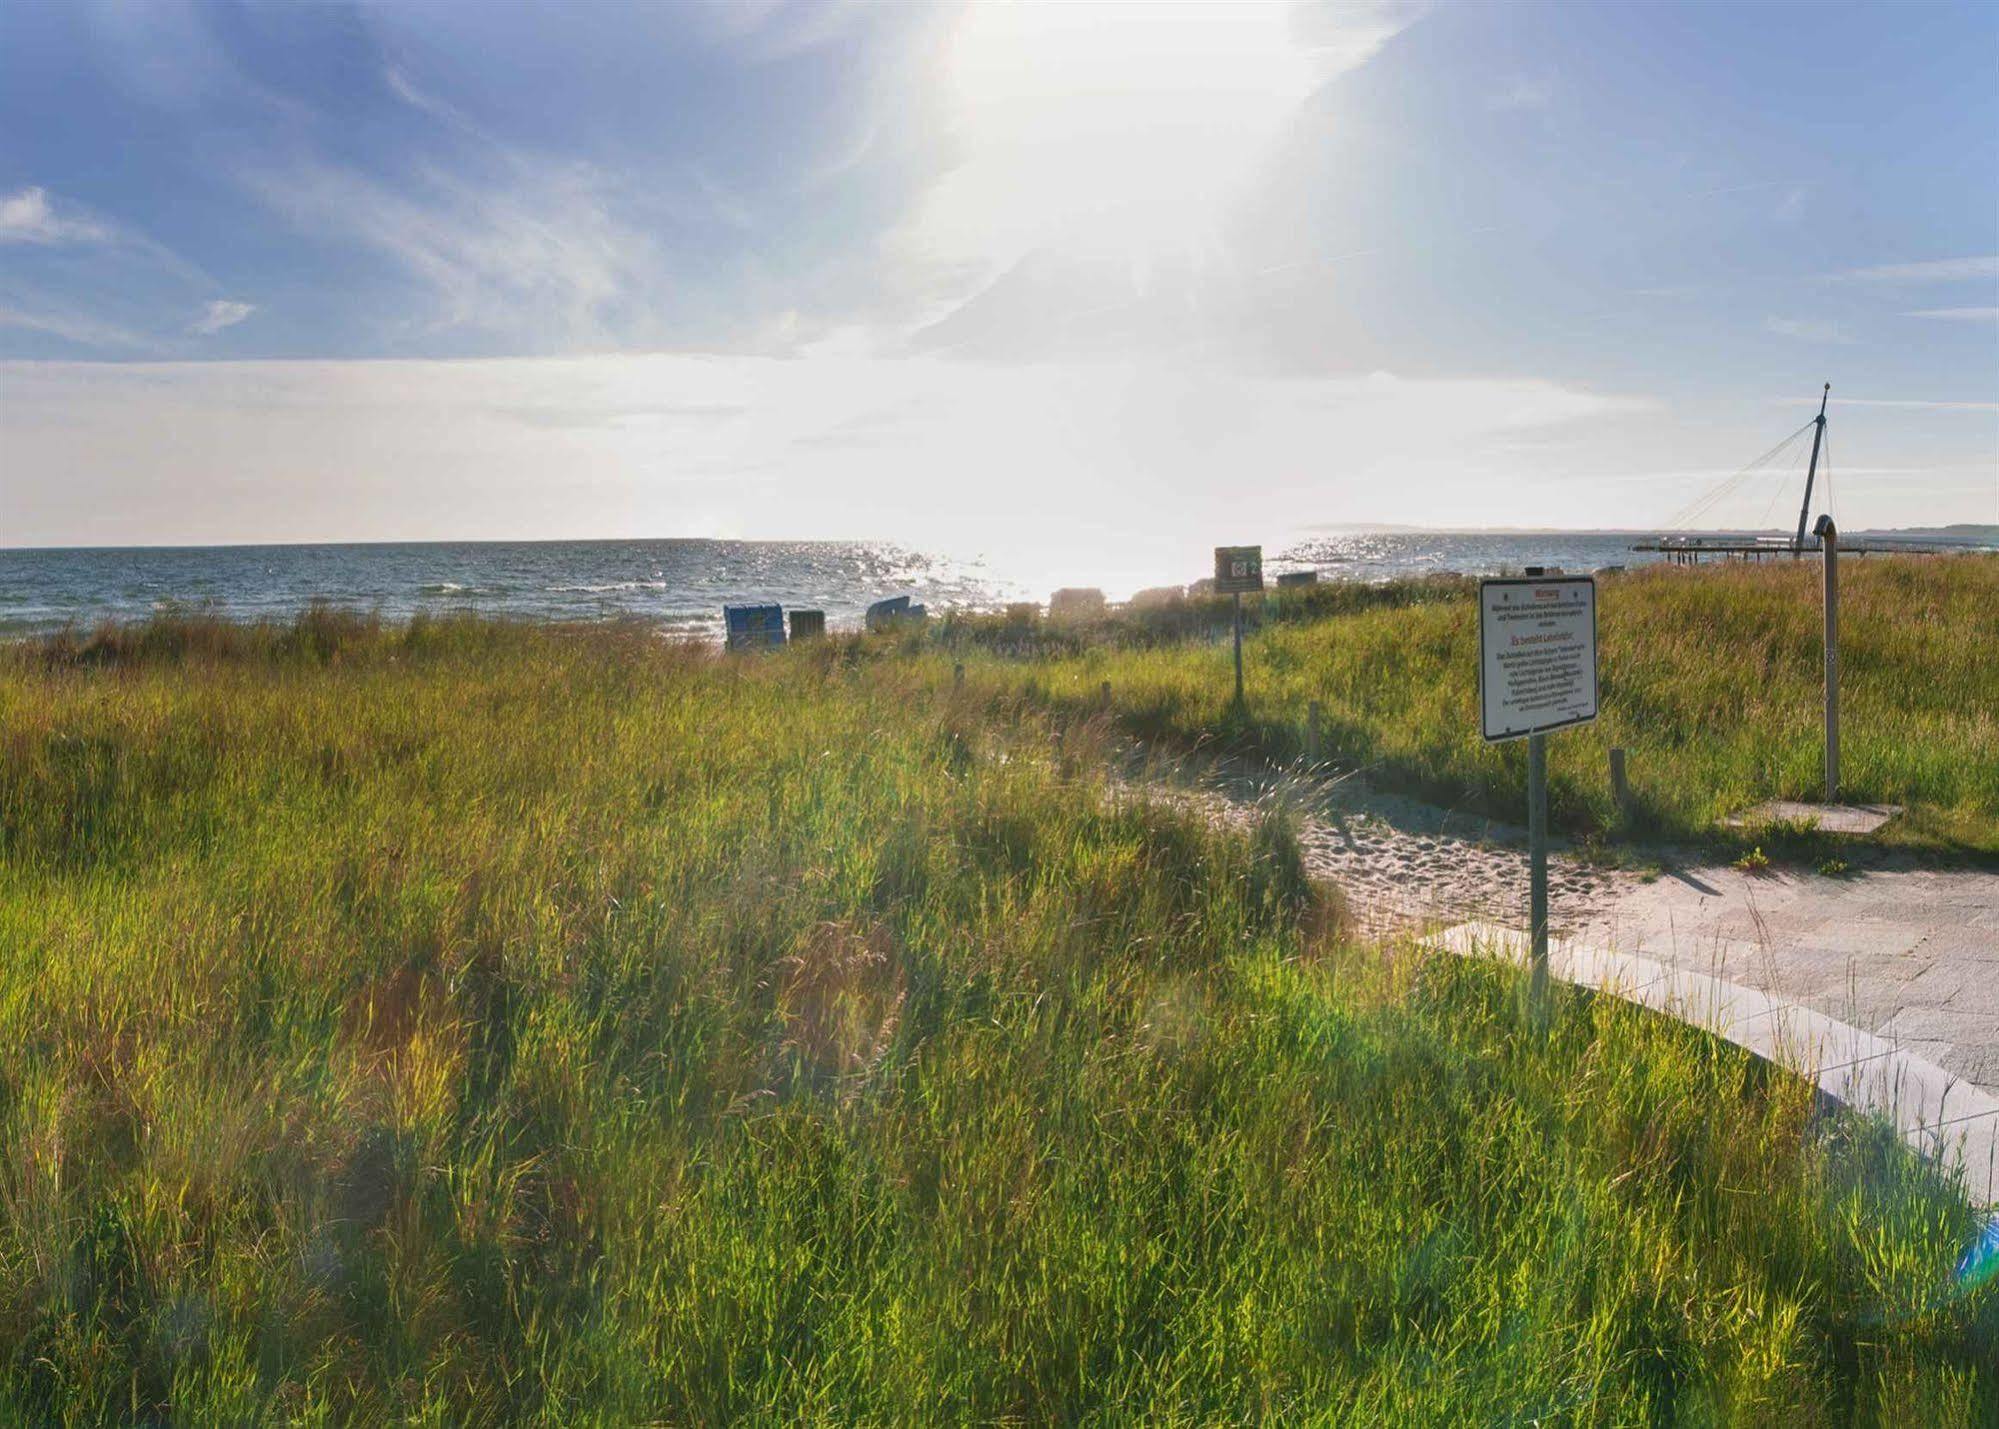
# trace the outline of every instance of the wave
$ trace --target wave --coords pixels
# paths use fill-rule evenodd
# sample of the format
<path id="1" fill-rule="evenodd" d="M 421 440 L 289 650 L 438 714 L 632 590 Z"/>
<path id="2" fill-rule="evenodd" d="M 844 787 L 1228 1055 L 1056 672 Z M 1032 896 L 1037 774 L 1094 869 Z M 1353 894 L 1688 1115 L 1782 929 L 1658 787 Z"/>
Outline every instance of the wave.
<path id="1" fill-rule="evenodd" d="M 643 581 L 625 581 L 595 584 L 571 584 L 547 586 L 543 589 L 550 594 L 565 593 L 604 594 L 644 590 L 663 590 L 669 588 L 670 583 L 664 580 L 647 580 Z"/>

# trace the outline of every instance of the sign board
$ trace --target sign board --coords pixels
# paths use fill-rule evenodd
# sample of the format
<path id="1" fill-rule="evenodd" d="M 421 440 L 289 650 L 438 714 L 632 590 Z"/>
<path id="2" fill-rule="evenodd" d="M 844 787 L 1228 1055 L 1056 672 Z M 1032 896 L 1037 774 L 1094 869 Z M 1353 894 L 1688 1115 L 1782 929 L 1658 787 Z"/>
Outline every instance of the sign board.
<path id="1" fill-rule="evenodd" d="M 1235 594 L 1257 592 L 1264 590 L 1261 547 L 1257 546 L 1215 547 L 1215 566 L 1214 589 L 1217 594 Z"/>
<path id="2" fill-rule="evenodd" d="M 1597 710 L 1596 608 L 1594 579 L 1590 576 L 1486 579 L 1480 585 L 1480 689 L 1483 738 L 1494 742 L 1520 738 L 1594 720 Z"/>

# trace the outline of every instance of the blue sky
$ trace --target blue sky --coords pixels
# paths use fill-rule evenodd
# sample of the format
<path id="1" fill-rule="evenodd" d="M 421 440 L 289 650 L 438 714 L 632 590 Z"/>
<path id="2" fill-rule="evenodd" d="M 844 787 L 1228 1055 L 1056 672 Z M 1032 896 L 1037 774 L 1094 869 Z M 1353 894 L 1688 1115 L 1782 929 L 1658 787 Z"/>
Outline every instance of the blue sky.
<path id="1" fill-rule="evenodd" d="M 1836 488 L 1844 524 L 1999 520 L 1999 19 L 1993 6 L 1453 5 L 277 4 L 0 2 L 0 275 L 0 540 L 10 543 L 696 534 L 885 536 L 956 549 L 1167 552 L 1340 521 L 1644 526 L 1661 520 L 1801 422 L 1821 381 L 1834 382 Z M 1732 516 L 1757 519 L 1770 486 Z"/>

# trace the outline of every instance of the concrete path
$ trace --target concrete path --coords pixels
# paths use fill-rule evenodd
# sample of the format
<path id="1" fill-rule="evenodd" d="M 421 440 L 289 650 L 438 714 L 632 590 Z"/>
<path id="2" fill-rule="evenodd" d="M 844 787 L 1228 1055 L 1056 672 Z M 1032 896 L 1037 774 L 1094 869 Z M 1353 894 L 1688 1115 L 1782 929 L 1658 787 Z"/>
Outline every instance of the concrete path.
<path id="1" fill-rule="evenodd" d="M 1553 978 L 1629 1000 L 1717 1035 L 1803 1077 L 1839 1103 L 1886 1118 L 1912 1147 L 1962 1174 L 1965 1192 L 1976 1205 L 1999 1205 L 1999 1098 L 1893 1040 L 1869 1033 L 1784 997 L 1660 960 L 1562 939 L 1550 941 L 1549 964 Z M 1432 945 L 1461 956 L 1496 957 L 1525 965 L 1529 955 L 1528 937 L 1519 929 L 1468 921 L 1427 939 Z"/>
<path id="2" fill-rule="evenodd" d="M 1565 933 L 1578 943 L 1703 971 L 1734 984 L 1774 995 L 1850 1024 L 1987 1091 L 1999 1091 L 1999 874 L 1903 868 L 1861 872 L 1838 878 L 1788 874 L 1748 875 L 1729 867 L 1692 867 L 1634 887 L 1619 887 L 1611 898 L 1571 919 Z"/>
<path id="3" fill-rule="evenodd" d="M 1999 1094 L 1999 872 L 1923 870 L 1907 860 L 1834 878 L 1794 873 L 1745 874 L 1731 867 L 1679 861 L 1669 849 L 1664 873 L 1594 867 L 1559 852 L 1551 865 L 1551 928 L 1576 945 L 1701 973 L 1847 1023 L 1986 1091 Z M 1524 928 L 1528 875 L 1523 832 L 1519 828 L 1368 791 L 1355 781 L 1315 781 L 1238 768 L 1220 768 L 1176 794 L 1224 821 L 1244 823 L 1275 799 L 1299 812 L 1302 850 L 1310 870 L 1340 886 L 1367 931 L 1430 930 L 1467 922 Z"/>

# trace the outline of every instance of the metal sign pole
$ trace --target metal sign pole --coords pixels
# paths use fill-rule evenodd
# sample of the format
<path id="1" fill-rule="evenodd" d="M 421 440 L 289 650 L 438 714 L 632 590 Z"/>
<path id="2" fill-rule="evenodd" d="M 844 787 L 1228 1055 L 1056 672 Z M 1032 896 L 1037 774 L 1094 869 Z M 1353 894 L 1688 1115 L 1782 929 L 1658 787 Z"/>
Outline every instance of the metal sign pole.
<path id="1" fill-rule="evenodd" d="M 1545 734 L 1535 733 L 1528 737 L 1528 794 L 1530 881 L 1531 990 L 1536 1008 L 1543 1006 L 1548 979 L 1548 818 Z"/>
<path id="2" fill-rule="evenodd" d="M 1530 1005 L 1537 1019 L 1545 1012 L 1549 970 L 1549 832 L 1547 734 L 1596 719 L 1598 699 L 1595 581 L 1590 577 L 1548 576 L 1534 567 L 1524 577 L 1486 579 L 1480 586 L 1480 674 L 1481 734 L 1489 743 L 1526 737 L 1529 853 L 1529 899 Z"/>
<path id="3" fill-rule="evenodd" d="M 1817 529 L 1822 545 L 1823 564 L 1825 784 L 1825 802 L 1830 805 L 1838 802 L 1840 778 L 1838 702 L 1838 534 L 1831 516 L 1821 516 Z"/>
<path id="4" fill-rule="evenodd" d="M 1238 712 L 1244 705 L 1244 684 L 1242 660 L 1242 593 L 1264 590 L 1261 546 L 1240 547 L 1216 547 L 1215 552 L 1215 578 L 1212 588 L 1216 594 L 1228 594 L 1232 597 L 1233 619 L 1234 701 Z"/>
<path id="5" fill-rule="evenodd" d="M 1238 592 L 1233 595 L 1234 692 L 1235 703 L 1239 708 L 1244 702 L 1244 687 L 1242 653 L 1242 595 Z"/>

